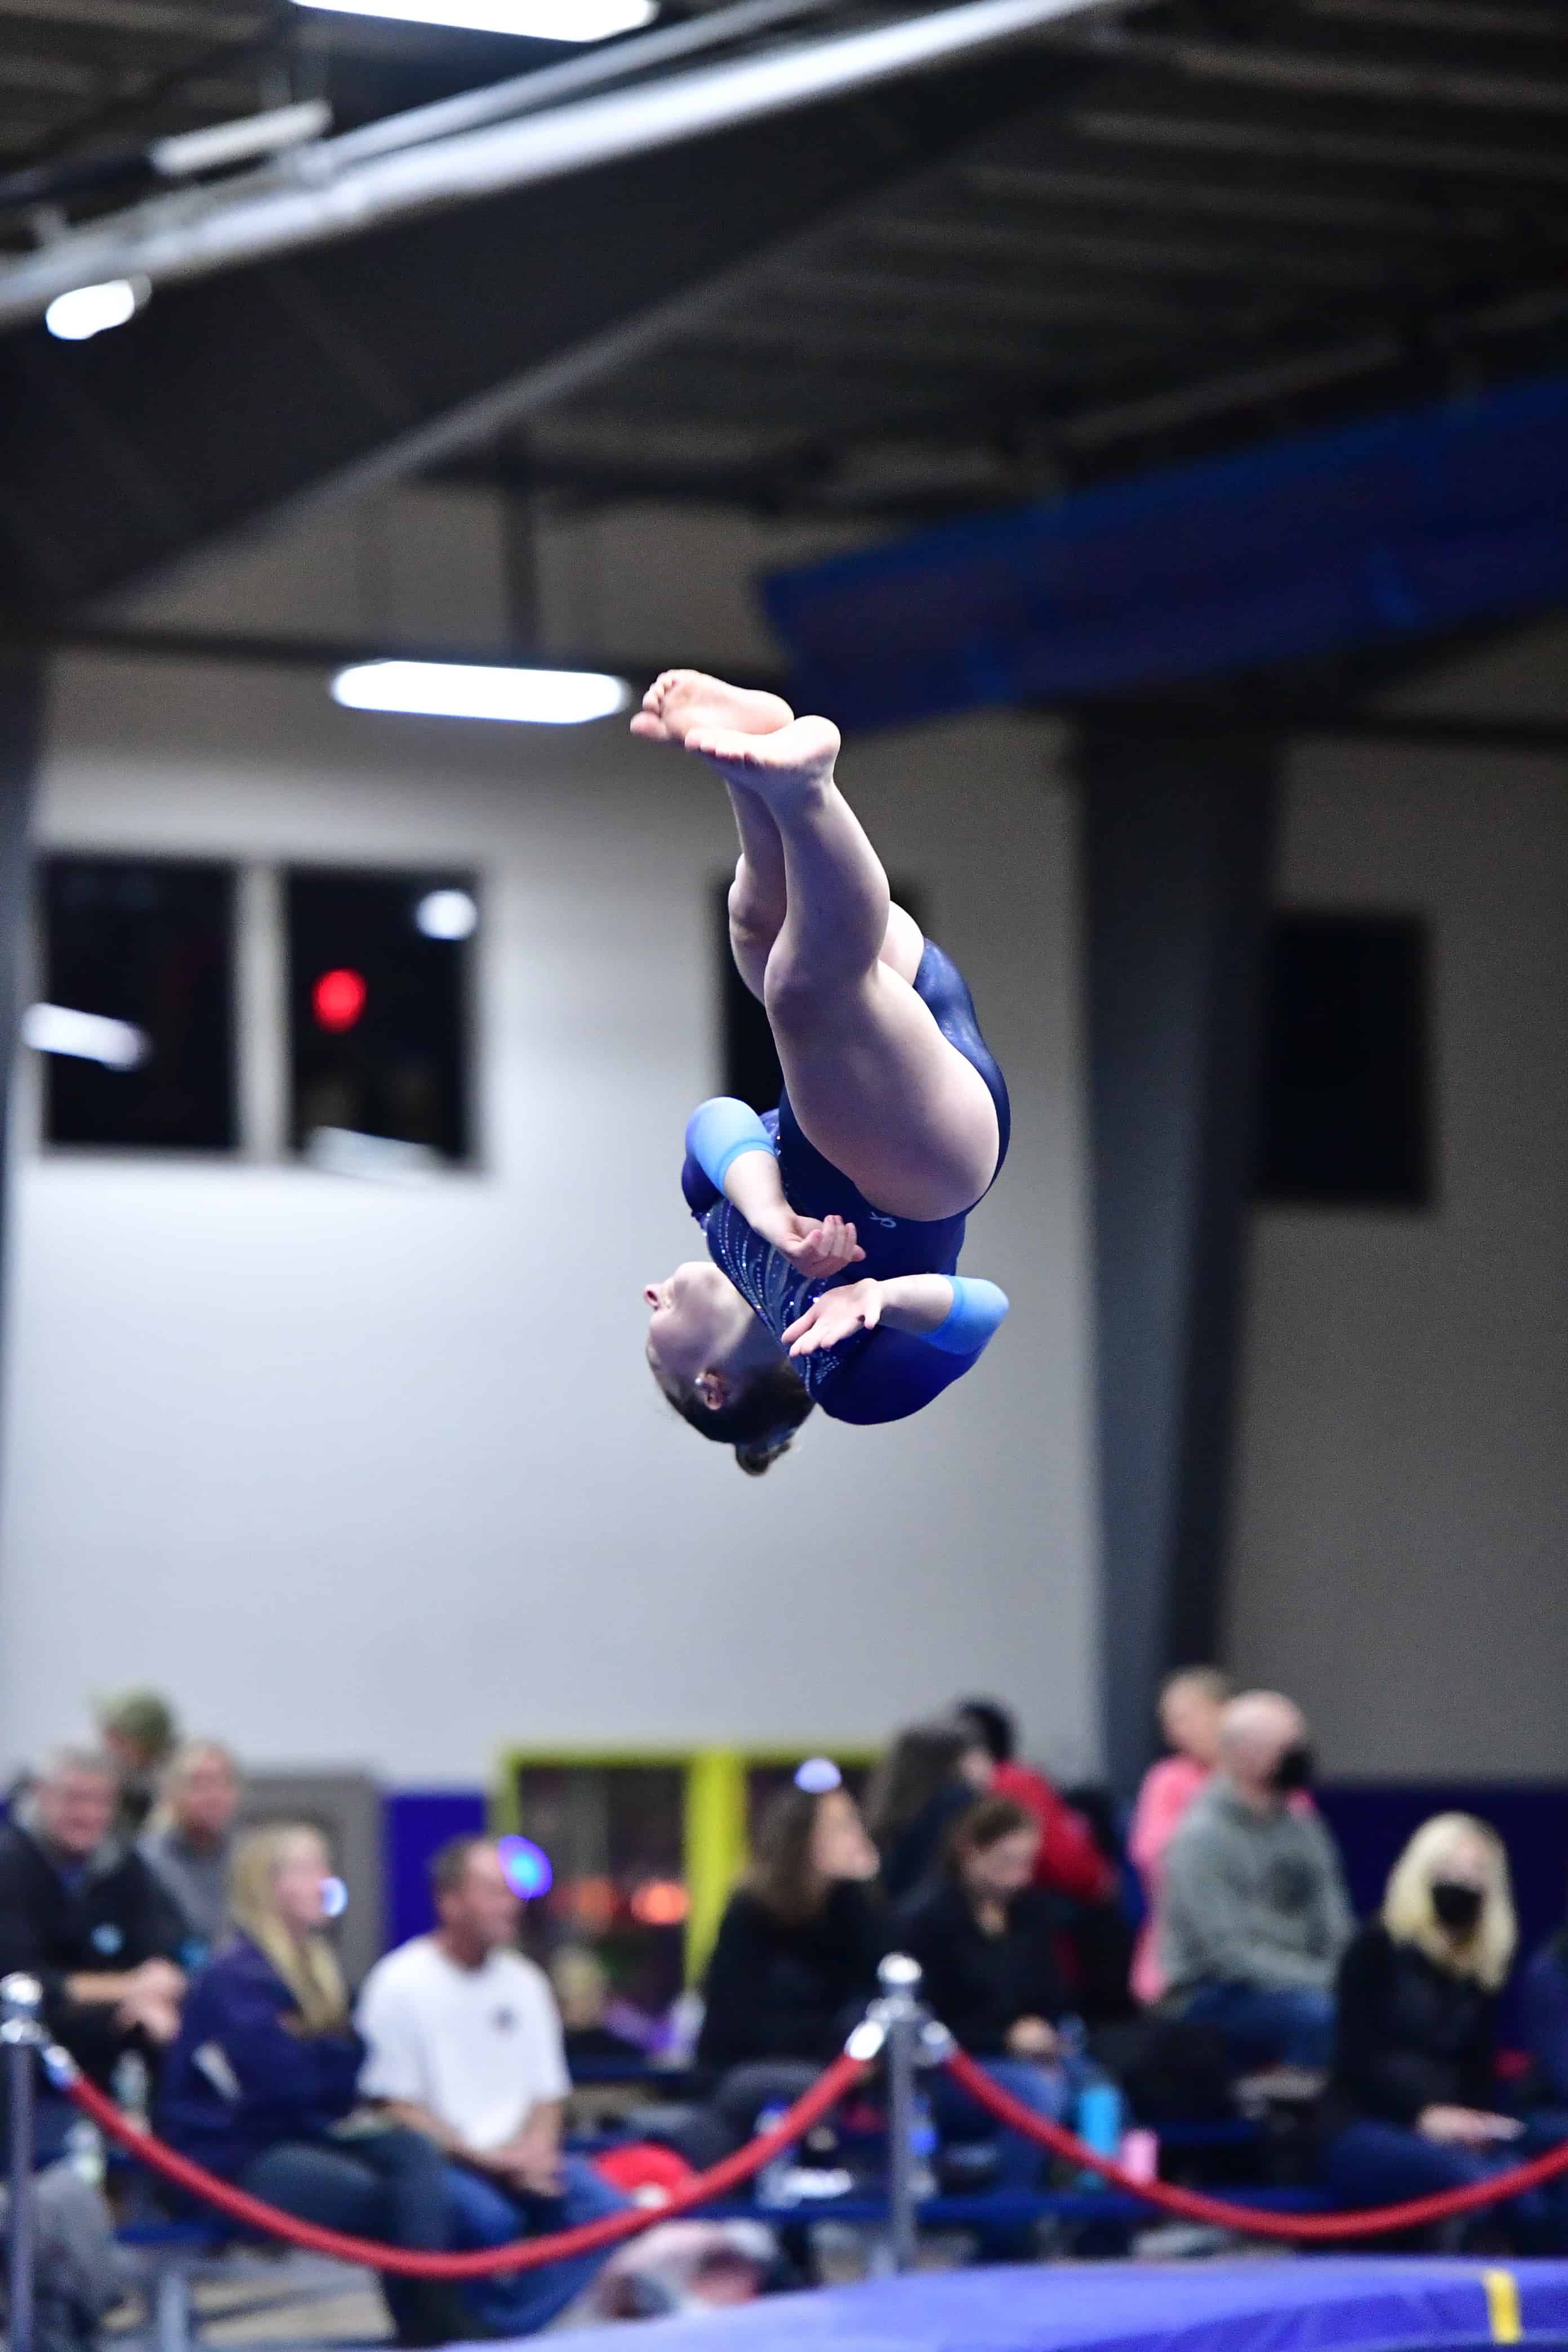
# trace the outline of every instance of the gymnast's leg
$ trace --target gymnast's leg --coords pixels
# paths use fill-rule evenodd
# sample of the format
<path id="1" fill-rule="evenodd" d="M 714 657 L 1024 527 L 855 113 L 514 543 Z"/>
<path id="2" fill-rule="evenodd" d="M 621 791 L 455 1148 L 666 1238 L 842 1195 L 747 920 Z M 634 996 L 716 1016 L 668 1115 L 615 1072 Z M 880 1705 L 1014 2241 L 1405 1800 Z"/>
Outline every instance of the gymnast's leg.
<path id="1" fill-rule="evenodd" d="M 833 779 L 838 732 L 824 719 L 804 719 L 764 730 L 713 723 L 698 711 L 680 730 L 685 748 L 708 759 L 730 784 L 763 803 L 781 837 L 784 872 L 784 913 L 764 965 L 763 995 L 796 1116 L 809 1139 L 866 1193 L 893 1214 L 921 1219 L 945 1217 L 967 1207 L 984 1192 L 994 1171 L 999 1139 L 994 1105 L 977 1072 L 942 1036 L 905 972 L 882 958 L 891 919 L 889 888 L 880 861 Z"/>
<path id="2" fill-rule="evenodd" d="M 736 967 L 752 994 L 765 1002 L 765 967 L 787 913 L 787 877 L 783 838 L 765 800 L 738 778 L 725 776 L 742 853 L 729 897 L 730 939 Z M 632 719 L 632 731 L 648 740 L 683 746 L 689 734 L 719 727 L 749 733 L 774 733 L 793 724 L 795 714 L 780 697 L 736 688 L 696 671 L 663 672 L 646 695 L 642 710 Z M 881 959 L 912 982 L 924 943 L 918 927 L 904 909 L 891 903 L 880 949 Z"/>

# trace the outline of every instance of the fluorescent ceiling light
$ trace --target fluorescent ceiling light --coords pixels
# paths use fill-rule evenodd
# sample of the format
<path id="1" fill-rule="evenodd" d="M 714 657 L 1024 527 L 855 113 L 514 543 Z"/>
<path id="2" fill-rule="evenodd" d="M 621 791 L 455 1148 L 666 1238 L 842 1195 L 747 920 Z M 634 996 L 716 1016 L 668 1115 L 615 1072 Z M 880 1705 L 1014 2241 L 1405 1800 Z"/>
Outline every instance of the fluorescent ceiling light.
<path id="1" fill-rule="evenodd" d="M 144 1032 L 131 1023 L 41 1002 L 26 1008 L 21 1015 L 20 1033 L 23 1043 L 35 1051 L 96 1061 L 110 1068 L 132 1069 L 145 1061 L 151 1053 L 151 1042 Z"/>
<path id="2" fill-rule="evenodd" d="M 658 0 L 298 0 L 298 5 L 330 8 L 335 12 L 563 42 L 589 43 L 643 28 L 658 16 Z"/>
<path id="3" fill-rule="evenodd" d="M 148 279 L 124 278 L 80 287 L 60 294 L 47 307 L 44 320 L 50 333 L 61 340 L 82 341 L 127 322 L 147 299 L 152 290 Z"/>
<path id="4" fill-rule="evenodd" d="M 627 709 L 632 696 L 627 682 L 608 674 L 390 659 L 357 665 L 341 671 L 331 683 L 331 697 L 343 707 L 358 709 L 552 725 L 581 724 Z"/>
<path id="5" fill-rule="evenodd" d="M 324 100 L 316 99 L 156 140 L 147 152 L 153 169 L 163 178 L 183 178 L 229 166 L 260 155 L 275 153 L 324 137 L 332 125 L 332 109 Z"/>

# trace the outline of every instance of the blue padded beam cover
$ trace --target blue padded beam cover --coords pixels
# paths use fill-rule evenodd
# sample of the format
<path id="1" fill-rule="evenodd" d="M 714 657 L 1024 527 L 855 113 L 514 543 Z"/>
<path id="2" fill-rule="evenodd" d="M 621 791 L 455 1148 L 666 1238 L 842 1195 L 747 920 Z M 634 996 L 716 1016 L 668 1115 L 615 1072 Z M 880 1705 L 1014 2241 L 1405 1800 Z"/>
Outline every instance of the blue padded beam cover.
<path id="1" fill-rule="evenodd" d="M 851 727 L 903 723 L 1034 698 L 1068 698 L 1225 673 L 1403 635 L 1426 635 L 1489 614 L 1531 610 L 1568 593 L 1568 378 L 1552 378 L 1043 503 L 977 518 L 772 577 L 763 585 L 769 613 L 794 657 L 796 708 L 820 709 Z"/>

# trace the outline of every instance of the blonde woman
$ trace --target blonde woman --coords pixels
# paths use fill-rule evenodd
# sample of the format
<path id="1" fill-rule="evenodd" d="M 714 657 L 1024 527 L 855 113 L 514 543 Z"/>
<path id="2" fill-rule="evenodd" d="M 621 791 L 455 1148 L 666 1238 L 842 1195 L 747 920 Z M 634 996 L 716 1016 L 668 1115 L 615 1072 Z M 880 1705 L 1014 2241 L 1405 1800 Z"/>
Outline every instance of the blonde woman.
<path id="1" fill-rule="evenodd" d="M 323 1839 L 302 1823 L 258 1830 L 237 1840 L 231 1870 L 228 1912 L 236 1933 L 195 1979 L 161 2080 L 157 2127 L 174 2147 L 250 2192 L 306 2221 L 405 2247 L 440 2250 L 451 2242 L 450 2210 L 440 2153 L 426 2137 L 355 2111 L 363 2045 L 349 2021 L 346 1991 L 335 1954 L 324 1933 L 331 1864 Z M 400 2344 L 434 2345 L 473 2335 L 473 2325 L 452 2286 L 384 2276 L 383 2289 Z"/>
<path id="2" fill-rule="evenodd" d="M 1472 1816 L 1451 1812 L 1430 1819 L 1414 1836 L 1391 1874 L 1380 1916 L 1359 1931 L 1343 1956 L 1339 1974 L 1336 2056 L 1324 2111 L 1324 2170 L 1339 2203 L 1352 2208 L 1389 2203 L 1479 2180 L 1512 2164 L 1522 2126 L 1498 2109 L 1494 2066 L 1497 1997 L 1511 1965 L 1517 1937 L 1506 1854 L 1496 1832 Z M 1512 2200 L 1503 2210 L 1521 2247 L 1541 2252 L 1563 2242 L 1556 2200 L 1548 2191 Z"/>

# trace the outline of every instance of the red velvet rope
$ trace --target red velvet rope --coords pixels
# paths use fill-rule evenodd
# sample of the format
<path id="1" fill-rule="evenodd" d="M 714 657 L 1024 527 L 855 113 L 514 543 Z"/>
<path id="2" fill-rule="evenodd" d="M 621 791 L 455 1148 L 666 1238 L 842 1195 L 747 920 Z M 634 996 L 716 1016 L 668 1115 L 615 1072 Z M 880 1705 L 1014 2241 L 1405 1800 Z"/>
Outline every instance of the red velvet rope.
<path id="1" fill-rule="evenodd" d="M 410 2250 L 342 2233 L 298 2219 L 234 2186 L 171 2148 L 124 2115 L 106 2095 L 79 2074 L 65 2085 L 75 2103 L 107 2136 L 166 2179 L 247 2226 L 308 2249 L 387 2273 L 425 2278 L 471 2279 L 525 2270 L 603 2249 L 726 2194 L 806 2134 L 868 2071 L 868 2062 L 841 2054 L 773 2128 L 709 2170 L 695 2176 L 658 2206 L 633 2208 L 563 2231 L 495 2248 L 455 2253 Z"/>
<path id="2" fill-rule="evenodd" d="M 460 2279 L 519 2272 L 605 2248 L 727 2194 L 805 2136 L 868 2070 L 868 2062 L 843 2054 L 768 2132 L 683 2186 L 659 2206 L 636 2208 L 552 2235 L 468 2253 L 422 2252 L 342 2233 L 298 2219 L 245 2192 L 169 2147 L 122 2113 L 106 2095 L 78 2074 L 65 2084 L 74 2101 L 105 2134 L 153 2170 L 246 2226 L 308 2249 L 388 2273 L 418 2277 Z M 945 2062 L 952 2078 L 997 2121 L 1149 2204 L 1189 2221 L 1257 2236 L 1308 2242 L 1350 2239 L 1420 2227 L 1521 2194 L 1568 2172 L 1568 2143 L 1483 2181 L 1363 2212 L 1319 2215 L 1275 2214 L 1164 2182 L 1139 2179 L 1062 2127 L 1047 2121 L 1002 2090 L 965 2053 L 954 2051 Z"/>
<path id="3" fill-rule="evenodd" d="M 1419 2227 L 1520 2194 L 1568 2172 L 1568 2143 L 1483 2181 L 1365 2211 L 1319 2215 L 1273 2214 L 1166 2183 L 1137 2179 L 1062 2127 L 1041 2117 L 997 2085 L 968 2054 L 955 2050 L 945 2062 L 952 2079 L 998 2121 L 1152 2205 L 1190 2221 L 1258 2236 L 1308 2242 L 1363 2237 Z"/>

